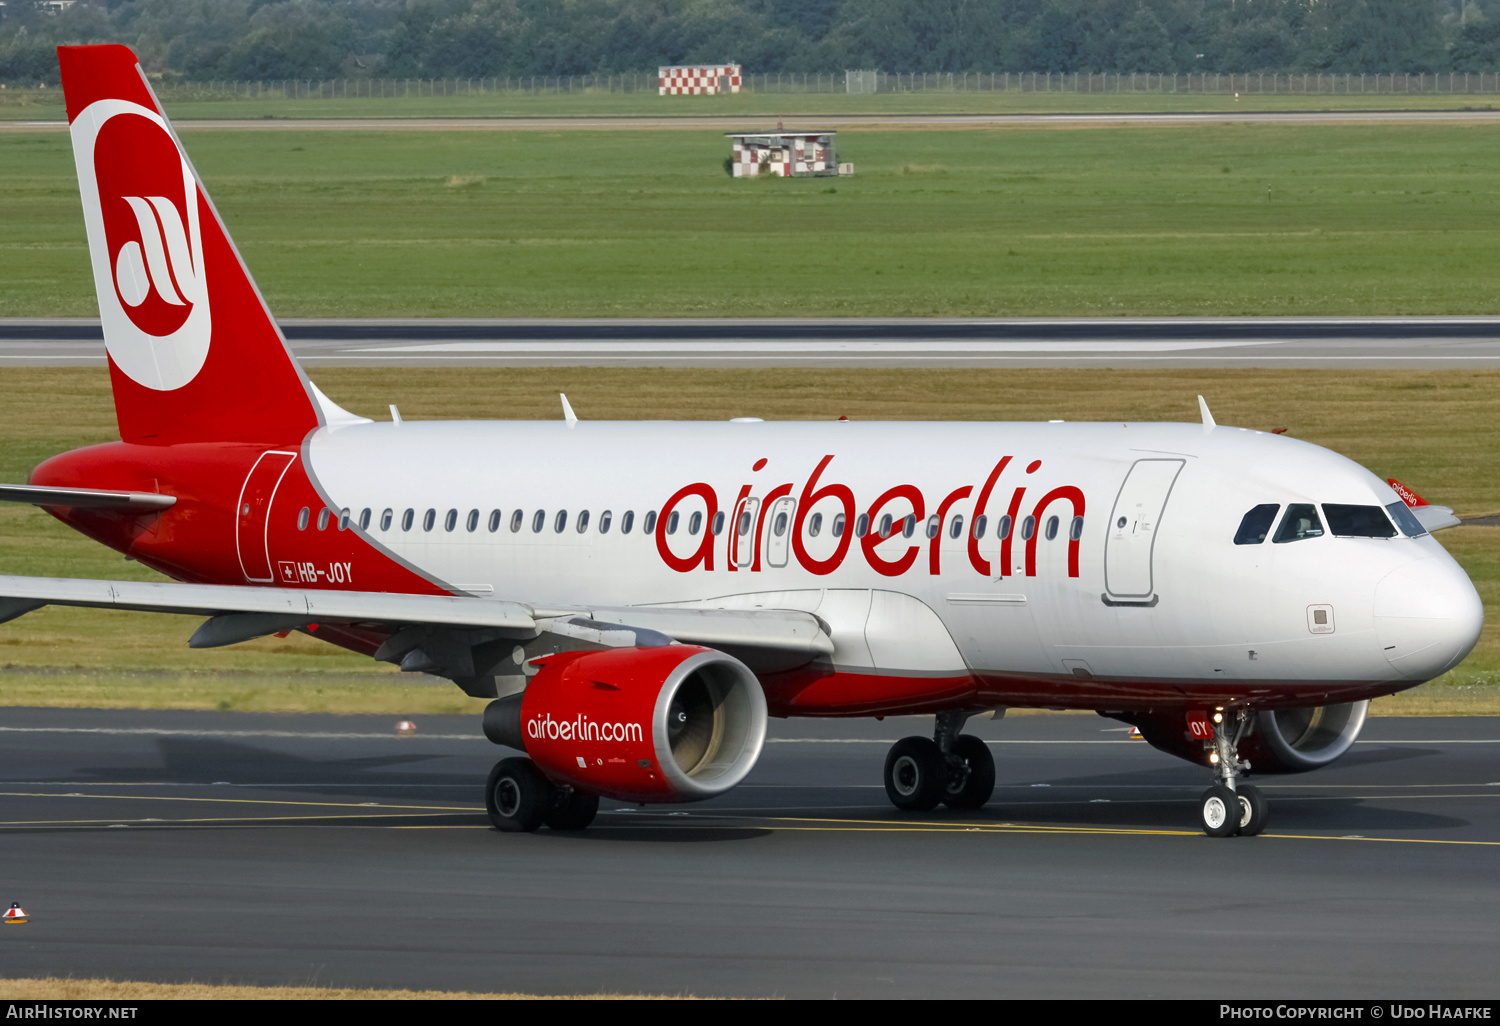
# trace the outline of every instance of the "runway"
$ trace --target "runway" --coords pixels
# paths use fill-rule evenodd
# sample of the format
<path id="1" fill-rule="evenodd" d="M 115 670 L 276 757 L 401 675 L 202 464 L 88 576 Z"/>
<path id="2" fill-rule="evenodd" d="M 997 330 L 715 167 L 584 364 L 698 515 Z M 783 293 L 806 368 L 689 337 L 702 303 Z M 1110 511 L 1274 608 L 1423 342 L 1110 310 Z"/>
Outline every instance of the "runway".
<path id="1" fill-rule="evenodd" d="M 20 901 L 32 922 L 0 931 L 5 974 L 569 993 L 626 993 L 815 997 L 1491 998 L 1500 896 L 1500 721 L 1489 719 L 1372 719 L 1356 749 L 1336 766 L 1308 776 L 1258 778 L 1274 804 L 1266 836 L 1215 841 L 1192 830 L 1194 804 L 1207 773 L 1128 739 L 1120 723 L 1088 715 L 1036 715 L 970 722 L 996 754 L 1000 787 L 980 813 L 903 816 L 887 806 L 878 776 L 890 741 L 931 728 L 929 721 L 775 721 L 762 761 L 742 787 L 707 804 L 643 809 L 607 801 L 595 826 L 583 834 L 503 835 L 488 829 L 479 800 L 482 777 L 503 751 L 480 739 L 474 718 L 424 717 L 411 738 L 394 734 L 394 717 L 9 709 L 0 714 L 0 829 L 5 835 L 5 901 Z"/>
<path id="2" fill-rule="evenodd" d="M 1215 367 L 1392 369 L 1475 369 L 1500 367 L 1500 317 L 1447 318 L 1037 319 L 609 320 L 287 320 L 280 322 L 294 353 L 305 366 L 481 367 L 489 366 L 852 367 Z M 0 366 L 105 366 L 104 348 L 97 320 L 83 319 L 0 319 Z"/>
<path id="3" fill-rule="evenodd" d="M 1206 124 L 1331 124 L 1500 123 L 1500 111 L 1483 109 L 1451 109 L 1447 110 L 1370 110 L 1219 112 L 1112 112 L 976 114 L 831 114 L 671 116 L 483 117 L 442 117 L 298 118 L 272 114 L 262 118 L 173 120 L 176 130 L 251 131 L 552 131 L 679 130 L 750 131 L 773 130 L 780 124 L 789 131 L 883 129 L 1091 128 L 1141 126 L 1192 126 Z M 0 121 L 0 132 L 66 131 L 64 119 Z"/>

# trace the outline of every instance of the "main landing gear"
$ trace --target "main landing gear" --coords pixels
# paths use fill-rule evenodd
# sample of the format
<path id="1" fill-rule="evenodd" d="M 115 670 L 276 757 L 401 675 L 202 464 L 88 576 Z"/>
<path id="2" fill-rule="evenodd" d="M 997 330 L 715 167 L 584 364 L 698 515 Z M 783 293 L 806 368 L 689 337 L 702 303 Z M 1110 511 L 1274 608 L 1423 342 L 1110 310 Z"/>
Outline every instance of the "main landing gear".
<path id="1" fill-rule="evenodd" d="M 554 830 L 565 831 L 581 830 L 589 826 L 597 814 L 599 797 L 570 787 L 554 785 L 526 758 L 515 757 L 502 760 L 492 768 L 486 787 L 486 808 L 491 822 L 498 830 L 506 832 L 534 832 L 544 824 Z"/>
<path id="2" fill-rule="evenodd" d="M 962 711 L 950 711 L 937 714 L 933 739 L 917 736 L 904 738 L 892 746 L 885 761 L 884 782 L 888 797 L 897 808 L 906 811 L 929 811 L 942 802 L 956 809 L 975 809 L 983 806 L 994 792 L 995 766 L 987 745 L 977 737 L 959 733 L 970 713 Z"/>
<path id="3" fill-rule="evenodd" d="M 1257 835 L 1264 829 L 1268 816 L 1268 802 L 1254 786 L 1237 783 L 1237 778 L 1250 769 L 1250 764 L 1237 756 L 1237 746 L 1251 723 L 1251 713 L 1244 708 L 1232 709 L 1221 708 L 1212 713 L 1213 736 L 1209 757 L 1217 781 L 1205 791 L 1199 801 L 1200 824 L 1207 835 L 1216 837 Z"/>

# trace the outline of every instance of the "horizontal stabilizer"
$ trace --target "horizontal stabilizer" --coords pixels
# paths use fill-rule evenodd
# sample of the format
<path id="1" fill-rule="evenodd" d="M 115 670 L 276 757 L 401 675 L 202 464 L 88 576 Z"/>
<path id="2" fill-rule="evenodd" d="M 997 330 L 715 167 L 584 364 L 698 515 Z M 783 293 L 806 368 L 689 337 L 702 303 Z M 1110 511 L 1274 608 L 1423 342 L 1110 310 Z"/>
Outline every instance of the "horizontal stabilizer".
<path id="1" fill-rule="evenodd" d="M 131 512 L 159 512 L 173 506 L 177 500 L 174 496 L 153 493 L 3 484 L 0 488 L 0 501 L 27 503 L 41 506 L 124 511 Z"/>

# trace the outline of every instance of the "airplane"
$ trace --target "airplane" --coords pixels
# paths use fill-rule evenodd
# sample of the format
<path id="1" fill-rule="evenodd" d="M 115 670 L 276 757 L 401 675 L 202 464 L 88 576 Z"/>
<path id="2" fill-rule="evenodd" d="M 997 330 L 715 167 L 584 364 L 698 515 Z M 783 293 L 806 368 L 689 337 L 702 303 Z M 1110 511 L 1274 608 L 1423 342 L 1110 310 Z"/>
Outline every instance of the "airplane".
<path id="1" fill-rule="evenodd" d="M 1131 725 L 1154 747 L 1205 767 L 1213 780 L 1198 802 L 1198 824 L 1209 836 L 1256 835 L 1266 826 L 1269 805 L 1245 774 L 1307 771 L 1332 763 L 1356 742 L 1372 698 L 1421 684 L 1456 666 L 1477 643 L 1484 613 L 1473 584 L 1430 532 L 1458 521 L 1337 453 L 1283 435 L 1217 425 L 1200 396 L 1200 423 L 962 423 L 586 422 L 566 402 L 555 422 L 378 422 L 339 408 L 298 367 L 134 55 L 123 46 L 61 46 L 58 53 L 121 440 L 51 456 L 0 498 L 37 505 L 72 528 L 168 576 L 162 583 L 0 577 L 0 622 L 50 603 L 204 615 L 188 644 L 201 649 L 294 630 L 490 698 L 481 723 L 488 739 L 525 754 L 499 759 L 484 788 L 488 817 L 500 831 L 579 830 L 593 822 L 601 796 L 634 803 L 698 801 L 728 792 L 755 767 L 771 717 L 933 716 L 933 732 L 896 741 L 884 761 L 884 790 L 898 810 L 977 809 L 991 800 L 997 768 L 985 742 L 962 730 L 972 716 L 1018 707 L 1091 710 Z"/>

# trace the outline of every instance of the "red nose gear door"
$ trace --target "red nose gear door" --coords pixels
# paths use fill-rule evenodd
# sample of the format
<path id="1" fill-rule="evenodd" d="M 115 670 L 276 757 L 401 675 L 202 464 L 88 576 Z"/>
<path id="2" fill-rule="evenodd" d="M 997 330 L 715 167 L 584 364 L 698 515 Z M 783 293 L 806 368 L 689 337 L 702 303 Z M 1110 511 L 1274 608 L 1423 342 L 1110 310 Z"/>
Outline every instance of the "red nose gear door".
<path id="1" fill-rule="evenodd" d="M 237 512 L 237 546 L 239 561 L 247 581 L 261 583 L 274 581 L 268 545 L 269 512 L 276 489 L 298 456 L 296 452 L 270 451 L 263 453 L 249 473 L 240 494 Z"/>

